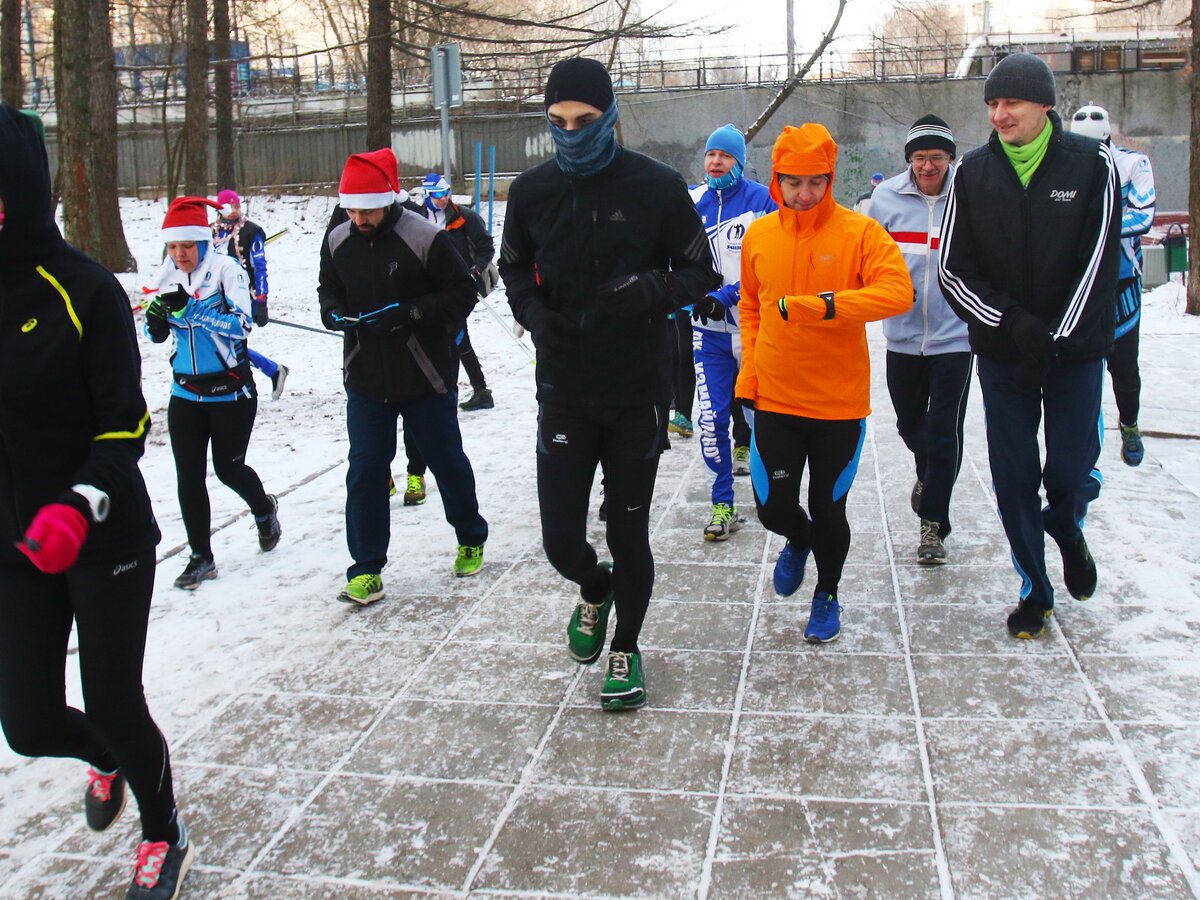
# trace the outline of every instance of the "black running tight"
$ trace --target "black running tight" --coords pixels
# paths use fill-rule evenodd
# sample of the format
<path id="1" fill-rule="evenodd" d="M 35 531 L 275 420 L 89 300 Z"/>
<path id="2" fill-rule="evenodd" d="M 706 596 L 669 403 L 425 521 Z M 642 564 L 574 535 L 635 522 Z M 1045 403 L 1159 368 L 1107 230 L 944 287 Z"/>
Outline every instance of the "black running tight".
<path id="1" fill-rule="evenodd" d="M 210 538 L 211 512 L 206 483 L 209 445 L 211 441 L 214 472 L 220 481 L 233 490 L 246 502 L 254 515 L 266 515 L 272 511 L 272 505 L 265 493 L 259 475 L 244 462 L 258 406 L 256 398 L 224 402 L 198 402 L 172 396 L 168 408 L 168 428 L 176 466 L 179 502 L 189 544 L 193 553 L 212 556 Z"/>
<path id="2" fill-rule="evenodd" d="M 21 755 L 77 758 L 104 772 L 119 768 L 139 804 L 145 841 L 177 840 L 175 805 L 168 748 L 146 705 L 142 685 L 142 668 L 155 569 L 153 549 L 130 559 L 76 566 L 63 575 L 45 575 L 26 563 L 0 566 L 0 723 L 11 749 Z M 86 713 L 66 704 L 65 670 L 72 620 L 77 628 L 80 675 Z M 78 790 L 82 796 L 86 782 L 81 771 Z"/>

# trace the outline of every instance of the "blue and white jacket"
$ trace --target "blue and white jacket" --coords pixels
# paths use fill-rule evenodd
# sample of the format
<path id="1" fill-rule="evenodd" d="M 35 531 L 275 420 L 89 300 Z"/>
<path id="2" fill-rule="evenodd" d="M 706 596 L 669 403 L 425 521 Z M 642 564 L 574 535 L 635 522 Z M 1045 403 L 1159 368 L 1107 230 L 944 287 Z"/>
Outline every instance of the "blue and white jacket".
<path id="1" fill-rule="evenodd" d="M 701 217 L 709 242 L 716 271 L 722 276 L 722 286 L 711 293 L 717 297 L 727 310 L 725 319 L 718 321 L 710 320 L 707 325 L 695 321 L 692 327 L 713 332 L 736 332 L 738 328 L 738 305 L 740 298 L 741 251 L 743 237 L 752 221 L 778 208 L 766 186 L 742 177 L 731 187 L 722 191 L 713 190 L 706 183 L 690 188 L 690 195 Z"/>
<path id="2" fill-rule="evenodd" d="M 150 283 L 149 291 L 160 294 L 182 287 L 191 297 L 181 316 L 166 317 L 175 343 L 171 358 L 174 379 L 171 396 L 198 402 L 227 402 L 256 396 L 247 356 L 246 342 L 252 323 L 251 301 L 247 273 L 235 258 L 214 251 L 210 242 L 199 242 L 205 249 L 197 269 L 190 273 L 183 273 L 168 256 Z M 156 339 L 147 324 L 146 333 Z"/>
<path id="3" fill-rule="evenodd" d="M 1114 146 L 1112 148 L 1121 184 L 1122 205 L 1120 279 L 1140 278 L 1142 269 L 1141 235 L 1146 234 L 1152 226 L 1155 214 L 1156 194 L 1152 169 L 1148 157 L 1142 153 Z"/>
<path id="4" fill-rule="evenodd" d="M 951 163 L 939 195 L 933 197 L 923 194 L 914 181 L 911 168 L 883 182 L 874 190 L 868 214 L 880 223 L 896 241 L 903 255 L 914 286 L 914 304 L 911 310 L 884 320 L 883 329 L 889 350 L 910 355 L 931 355 L 970 351 L 967 325 L 947 304 L 938 281 L 937 271 L 941 224 L 955 167 Z"/>

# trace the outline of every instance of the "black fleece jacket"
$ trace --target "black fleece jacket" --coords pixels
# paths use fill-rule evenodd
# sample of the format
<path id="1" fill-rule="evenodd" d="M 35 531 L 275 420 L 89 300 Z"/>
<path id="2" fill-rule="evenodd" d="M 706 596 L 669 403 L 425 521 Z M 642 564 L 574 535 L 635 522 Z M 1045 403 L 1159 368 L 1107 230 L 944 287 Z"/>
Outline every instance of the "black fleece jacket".
<path id="1" fill-rule="evenodd" d="M 92 485 L 109 495 L 110 511 L 106 521 L 91 524 L 79 563 L 124 561 L 156 545 L 160 537 L 138 464 L 151 423 L 141 388 L 140 359 L 128 296 L 108 270 L 65 243 L 52 218 L 46 148 L 29 117 L 8 106 L 0 106 L 0 194 L 6 215 L 0 235 L 0 563 L 29 565 L 13 546 L 42 505 L 64 501 L 90 515 L 88 506 L 71 488 L 78 484 Z"/>

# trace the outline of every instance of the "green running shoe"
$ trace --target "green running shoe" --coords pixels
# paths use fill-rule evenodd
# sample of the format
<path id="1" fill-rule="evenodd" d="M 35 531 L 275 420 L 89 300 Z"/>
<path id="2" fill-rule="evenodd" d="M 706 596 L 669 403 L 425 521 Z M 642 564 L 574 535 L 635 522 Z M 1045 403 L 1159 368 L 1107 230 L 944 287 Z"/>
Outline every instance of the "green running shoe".
<path id="1" fill-rule="evenodd" d="M 482 569 L 484 561 L 483 556 L 484 545 L 472 546 L 459 545 L 456 559 L 454 565 L 453 570 L 455 577 L 466 577 L 475 575 Z"/>
<path id="2" fill-rule="evenodd" d="M 421 505 L 426 502 L 426 482 L 424 476 L 409 474 L 406 479 L 406 487 L 402 503 L 406 506 Z"/>
<path id="3" fill-rule="evenodd" d="M 339 601 L 365 606 L 382 599 L 385 597 L 381 575 L 368 573 L 353 577 L 338 596 Z"/>
<path id="4" fill-rule="evenodd" d="M 607 623 L 613 604 L 613 595 L 611 587 L 611 563 L 603 562 L 599 564 L 610 572 L 610 589 L 600 604 L 593 604 L 581 598 L 578 602 L 567 627 L 568 649 L 570 656 L 578 663 L 586 665 L 595 662 L 603 651 L 607 628 Z"/>
<path id="5" fill-rule="evenodd" d="M 725 503 L 715 503 L 712 508 L 712 515 L 710 523 L 704 529 L 703 534 L 705 541 L 726 541 L 732 533 L 740 529 L 743 520 L 738 514 L 735 507 Z"/>
<path id="6" fill-rule="evenodd" d="M 601 694 L 602 708 L 607 711 L 616 711 L 641 707 L 646 701 L 645 681 L 639 653 L 613 652 L 609 656 L 606 677 Z"/>

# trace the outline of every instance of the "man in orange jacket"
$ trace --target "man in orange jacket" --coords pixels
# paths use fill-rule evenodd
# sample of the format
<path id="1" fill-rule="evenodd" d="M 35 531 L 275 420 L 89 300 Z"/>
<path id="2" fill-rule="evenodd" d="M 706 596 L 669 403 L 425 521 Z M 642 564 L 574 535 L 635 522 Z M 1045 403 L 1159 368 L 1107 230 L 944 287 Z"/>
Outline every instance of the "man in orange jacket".
<path id="1" fill-rule="evenodd" d="M 817 578 L 805 639 L 813 643 L 831 641 L 841 633 L 837 590 L 850 541 L 845 502 L 857 469 L 870 407 L 870 372 L 865 323 L 906 311 L 913 305 L 913 286 L 899 248 L 878 222 L 834 203 L 832 192 L 838 147 L 824 125 L 809 123 L 786 127 L 773 148 L 770 190 L 780 209 L 753 222 L 745 234 L 741 260 L 743 364 L 735 394 L 755 409 L 750 470 L 759 517 L 765 527 L 788 538 L 774 569 L 775 592 L 788 597 L 799 588 L 810 551 L 816 560 Z M 799 504 L 800 483 L 806 463 L 810 466 L 809 512 Z"/>

